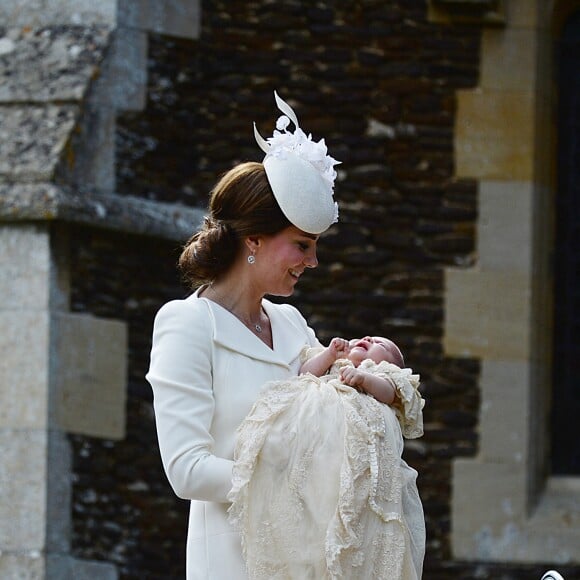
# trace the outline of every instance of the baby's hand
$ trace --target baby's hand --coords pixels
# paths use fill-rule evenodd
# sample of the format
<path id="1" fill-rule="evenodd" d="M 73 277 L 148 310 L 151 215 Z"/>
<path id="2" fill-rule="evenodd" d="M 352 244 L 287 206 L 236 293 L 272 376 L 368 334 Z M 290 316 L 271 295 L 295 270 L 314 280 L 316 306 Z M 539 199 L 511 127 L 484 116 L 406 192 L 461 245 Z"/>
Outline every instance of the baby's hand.
<path id="1" fill-rule="evenodd" d="M 336 359 L 346 357 L 350 350 L 349 341 L 338 337 L 333 338 L 328 347 Z"/>
<path id="2" fill-rule="evenodd" d="M 340 371 L 340 377 L 341 381 L 347 385 L 352 387 L 359 391 L 365 392 L 364 385 L 365 372 L 358 369 L 354 367 L 343 367 Z"/>

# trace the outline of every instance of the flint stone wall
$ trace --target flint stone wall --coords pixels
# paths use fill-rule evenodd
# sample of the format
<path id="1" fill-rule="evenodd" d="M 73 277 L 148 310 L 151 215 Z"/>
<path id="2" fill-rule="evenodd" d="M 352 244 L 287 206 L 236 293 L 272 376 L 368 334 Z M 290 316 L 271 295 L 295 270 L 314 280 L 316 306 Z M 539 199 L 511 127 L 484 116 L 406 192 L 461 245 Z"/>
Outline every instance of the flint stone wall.
<path id="1" fill-rule="evenodd" d="M 318 138 L 324 136 L 331 154 L 343 162 L 335 192 L 341 207 L 341 221 L 320 239 L 320 267 L 304 276 L 293 299 L 325 343 L 335 334 L 350 337 L 372 332 L 388 335 L 400 344 L 409 365 L 421 374 L 426 401 L 424 438 L 407 444 L 406 460 L 419 471 L 419 486 L 426 514 L 428 541 L 424 577 L 429 580 L 487 578 L 522 579 L 539 578 L 545 567 L 456 562 L 450 554 L 450 467 L 452 458 L 476 454 L 479 362 L 442 356 L 443 269 L 450 265 L 469 267 L 475 260 L 476 183 L 453 178 L 453 132 L 456 90 L 475 86 L 478 76 L 480 29 L 466 25 L 449 26 L 429 23 L 424 0 L 319 2 L 314 6 L 288 0 L 281 2 L 214 2 L 204 4 L 200 41 L 182 41 L 159 36 L 150 37 L 147 110 L 117 119 L 118 194 L 196 207 L 204 204 L 216 177 L 237 161 L 262 159 L 252 135 L 251 122 L 256 121 L 263 135 L 269 134 L 275 121 L 273 89 L 295 106 L 302 127 Z M 73 229 L 73 310 L 129 321 L 129 390 L 127 439 L 118 443 L 74 436 L 74 550 L 78 557 L 114 561 L 123 578 L 183 579 L 187 505 L 173 496 L 163 475 L 157 449 L 149 386 L 145 382 L 153 314 L 163 302 L 188 293 L 180 284 L 174 267 L 180 244 L 154 241 L 127 235 Z"/>

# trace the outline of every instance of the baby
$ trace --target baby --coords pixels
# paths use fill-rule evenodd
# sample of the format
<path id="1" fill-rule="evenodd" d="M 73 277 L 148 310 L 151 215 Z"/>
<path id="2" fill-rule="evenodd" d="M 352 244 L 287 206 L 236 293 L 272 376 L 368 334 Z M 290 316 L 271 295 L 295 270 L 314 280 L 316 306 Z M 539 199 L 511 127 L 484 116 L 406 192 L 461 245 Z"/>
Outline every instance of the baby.
<path id="1" fill-rule="evenodd" d="M 237 431 L 232 490 L 228 496 L 230 520 L 240 532 L 249 579 L 268 580 L 272 578 L 341 578 L 345 580 L 417 580 L 421 579 L 425 542 L 425 531 L 422 507 L 416 484 L 417 473 L 403 461 L 403 438 L 421 437 L 423 430 L 423 400 L 419 392 L 419 377 L 404 365 L 403 357 L 396 344 L 384 337 L 366 337 L 349 341 L 335 337 L 327 347 L 303 347 L 300 375 L 266 384 L 252 409 Z"/>
<path id="2" fill-rule="evenodd" d="M 396 397 L 396 387 L 391 379 L 375 375 L 366 370 L 359 368 L 362 361 L 368 359 L 378 364 L 383 361 L 393 364 L 400 368 L 404 368 L 404 361 L 402 353 L 395 343 L 383 337 L 375 336 L 376 337 L 367 336 L 361 339 L 355 339 L 348 341 L 342 338 L 334 338 L 326 348 L 303 363 L 300 369 L 300 374 L 310 373 L 318 377 L 328 372 L 337 360 L 342 358 L 347 359 L 351 362 L 353 366 L 341 366 L 339 373 L 339 379 L 345 384 L 370 395 L 379 401 L 388 404 L 392 404 Z"/>

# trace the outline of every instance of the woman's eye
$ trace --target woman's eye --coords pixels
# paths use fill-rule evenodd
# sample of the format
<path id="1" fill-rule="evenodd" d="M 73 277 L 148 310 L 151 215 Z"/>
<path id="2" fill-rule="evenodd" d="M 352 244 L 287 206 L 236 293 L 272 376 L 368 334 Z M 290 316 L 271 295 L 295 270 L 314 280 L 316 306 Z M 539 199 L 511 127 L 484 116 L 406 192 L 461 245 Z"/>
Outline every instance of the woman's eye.
<path id="1" fill-rule="evenodd" d="M 299 242 L 298 245 L 300 249 L 304 251 L 308 250 L 308 244 L 301 242 Z"/>

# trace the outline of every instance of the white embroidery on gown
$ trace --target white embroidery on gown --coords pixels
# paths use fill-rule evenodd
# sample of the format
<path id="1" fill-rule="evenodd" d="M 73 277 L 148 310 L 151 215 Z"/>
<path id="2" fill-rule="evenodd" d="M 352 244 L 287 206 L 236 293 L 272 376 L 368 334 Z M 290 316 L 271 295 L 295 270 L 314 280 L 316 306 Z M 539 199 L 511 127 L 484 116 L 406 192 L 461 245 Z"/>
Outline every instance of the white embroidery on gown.
<path id="1" fill-rule="evenodd" d="M 307 374 L 284 381 L 269 383 L 238 430 L 229 513 L 231 522 L 239 529 L 250 580 L 269 579 L 318 580 L 328 578 L 352 579 L 415 580 L 421 578 L 425 541 L 423 512 L 416 485 L 417 473 L 402 460 L 403 443 L 401 427 L 408 438 L 422 435 L 422 399 L 418 391 L 419 377 L 386 362 L 378 364 L 363 360 L 364 370 L 390 378 L 396 386 L 400 404 L 394 409 L 341 383 L 337 376 L 337 369 L 349 361 L 338 361 L 329 374 L 319 378 Z"/>

